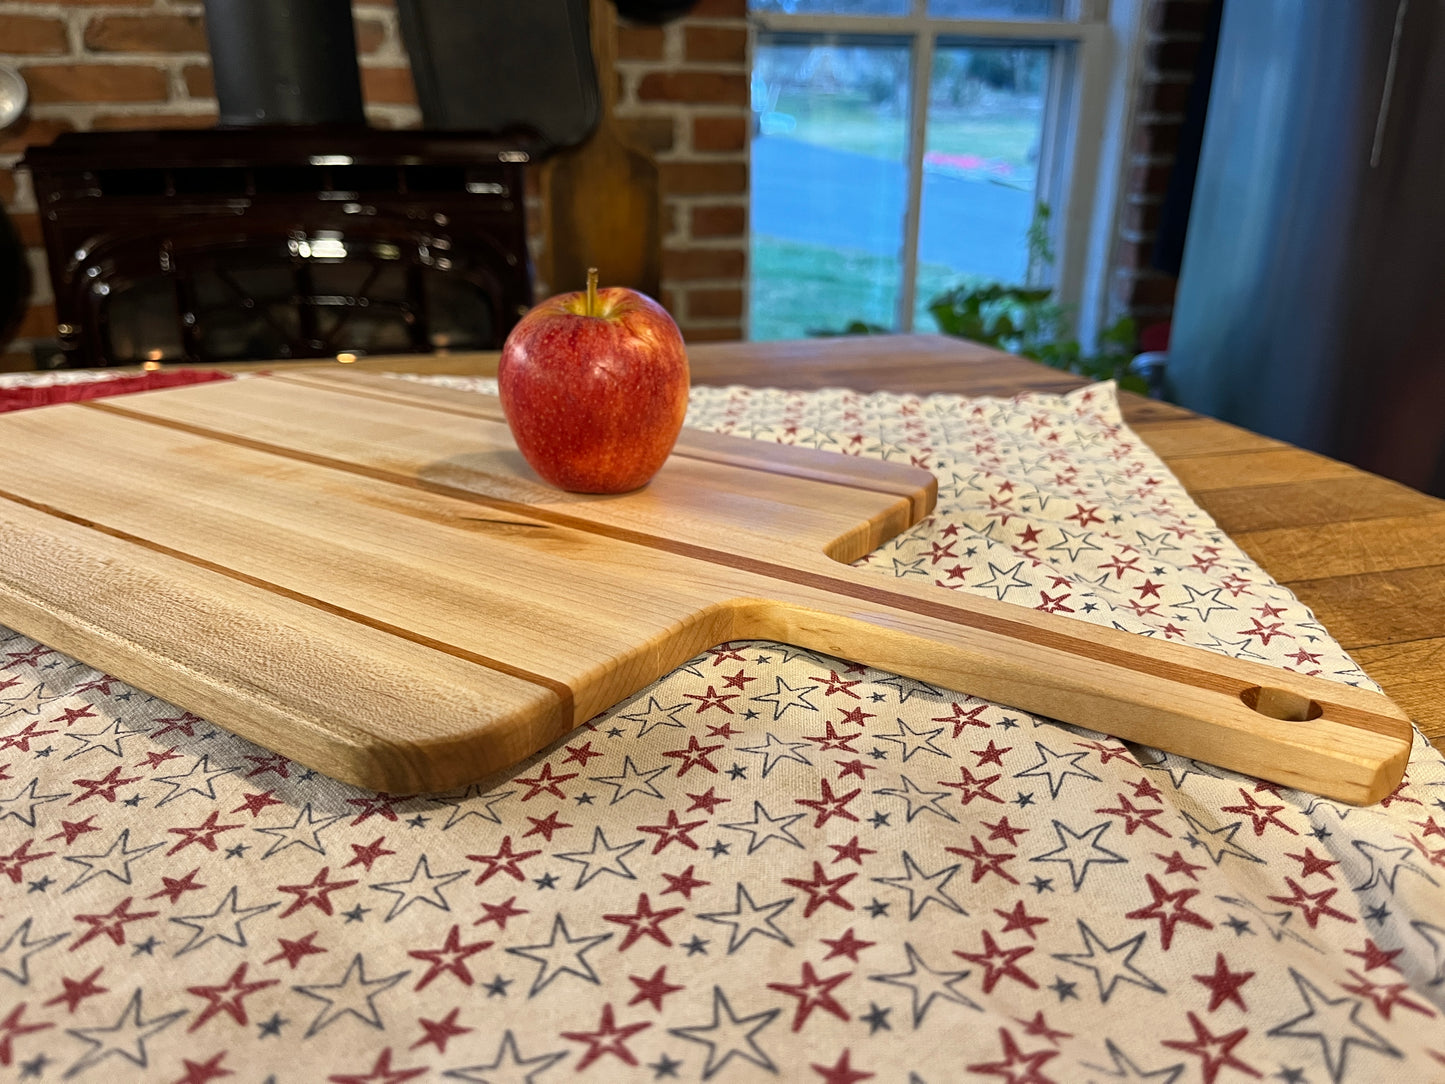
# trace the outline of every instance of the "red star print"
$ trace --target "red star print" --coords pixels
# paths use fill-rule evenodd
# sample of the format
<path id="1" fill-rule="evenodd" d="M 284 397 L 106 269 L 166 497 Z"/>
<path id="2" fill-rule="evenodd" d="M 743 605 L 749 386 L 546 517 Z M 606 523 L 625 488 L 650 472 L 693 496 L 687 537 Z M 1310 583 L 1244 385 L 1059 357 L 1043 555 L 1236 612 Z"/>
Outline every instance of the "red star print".
<path id="1" fill-rule="evenodd" d="M 540 849 L 514 853 L 512 849 L 511 836 L 504 836 L 502 844 L 497 853 L 489 855 L 467 855 L 467 859 L 484 864 L 486 868 L 474 883 L 478 885 L 482 884 L 499 872 L 504 873 L 520 883 L 526 879 L 519 866 L 520 862 L 542 853 Z"/>
<path id="2" fill-rule="evenodd" d="M 699 845 L 690 837 L 690 832 L 706 823 L 706 819 L 686 822 L 680 821 L 676 810 L 669 810 L 665 825 L 639 825 L 636 830 L 648 834 L 653 834 L 658 837 L 651 854 L 655 855 L 661 852 L 669 843 L 677 842 L 693 850 L 699 850 Z"/>
<path id="3" fill-rule="evenodd" d="M 523 838 L 538 834 L 543 835 L 549 844 L 552 840 L 552 835 L 556 832 L 573 826 L 572 824 L 559 822 L 559 811 L 553 811 L 545 818 L 537 818 L 528 816 L 528 820 L 532 822 L 533 827 L 523 834 Z"/>
<path id="4" fill-rule="evenodd" d="M 1293 659 L 1297 665 L 1317 665 L 1321 657 L 1321 654 L 1307 652 L 1301 647 L 1294 653 L 1289 654 L 1284 657 Z"/>
<path id="5" fill-rule="evenodd" d="M 810 1063 L 812 1069 L 823 1077 L 824 1084 L 854 1084 L 875 1077 L 875 1073 L 854 1069 L 850 1062 L 850 1049 L 845 1049 L 837 1061 L 832 1066 Z"/>
<path id="6" fill-rule="evenodd" d="M 574 1068 L 579 1072 L 606 1054 L 612 1054 L 627 1065 L 635 1066 L 638 1060 L 626 1047 L 626 1040 L 635 1034 L 650 1027 L 651 1022 L 642 1022 L 616 1027 L 611 1003 L 606 1003 L 603 1008 L 598 1030 L 591 1032 L 563 1032 L 560 1037 L 576 1042 L 586 1043 L 588 1048 Z"/>
<path id="7" fill-rule="evenodd" d="M 985 994 L 991 993 L 998 982 L 1006 976 L 1031 989 L 1037 989 L 1039 984 L 1017 966 L 1015 961 L 1036 951 L 1033 946 L 1021 946 L 1005 949 L 998 945 L 988 931 L 983 931 L 983 952 L 969 953 L 953 949 L 953 954 L 984 968 L 983 987 Z"/>
<path id="8" fill-rule="evenodd" d="M 1391 793 L 1381 800 L 1381 808 L 1388 808 L 1396 802 L 1420 805 L 1424 804 L 1415 798 L 1406 796 L 1403 791 L 1411 784 L 1407 772 L 1400 782 Z"/>
<path id="9" fill-rule="evenodd" d="M 1439 835 L 1445 838 L 1445 827 L 1436 823 L 1432 814 L 1425 822 L 1410 822 L 1416 826 L 1424 829 L 1423 835 L 1427 838 L 1433 835 Z"/>
<path id="10" fill-rule="evenodd" d="M 334 914 L 333 905 L 329 898 L 331 892 L 354 886 L 359 882 L 355 879 L 346 881 L 328 882 L 329 867 L 325 866 L 316 873 L 311 882 L 297 885 L 278 885 L 276 890 L 296 895 L 296 899 L 278 917 L 285 918 L 309 905 L 315 907 L 323 913 L 329 916 Z"/>
<path id="11" fill-rule="evenodd" d="M 1076 512 L 1063 518 L 1067 520 L 1076 520 L 1082 529 L 1092 522 L 1103 523 L 1103 519 L 1097 516 L 1098 508 L 1076 503 Z"/>
<path id="12" fill-rule="evenodd" d="M 1006 912 L 995 908 L 993 913 L 1006 920 L 1000 932 L 1005 933 L 1018 929 L 1024 931 L 1031 940 L 1036 940 L 1037 936 L 1033 931 L 1033 926 L 1045 924 L 1050 920 L 1045 917 L 1031 916 L 1026 912 L 1024 902 L 1019 899 L 1011 911 Z"/>
<path id="13" fill-rule="evenodd" d="M 623 925 L 628 928 L 623 940 L 618 947 L 619 952 L 625 951 L 645 935 L 665 947 L 671 947 L 672 942 L 661 927 L 661 923 L 683 912 L 685 908 L 681 906 L 653 912 L 647 893 L 640 893 L 635 911 L 631 914 L 606 914 L 601 916 L 607 921 Z"/>
<path id="14" fill-rule="evenodd" d="M 1164 584 L 1155 584 L 1147 578 L 1142 584 L 1136 585 L 1131 589 L 1138 593 L 1141 599 L 1144 597 L 1159 597 L 1159 589 Z"/>
<path id="15" fill-rule="evenodd" d="M 857 750 L 849 744 L 863 736 L 859 733 L 840 735 L 836 730 L 833 722 L 827 721 L 825 725 L 825 733 L 821 735 L 801 735 L 806 740 L 820 743 L 820 751 L 839 750 L 856 754 Z"/>
<path id="16" fill-rule="evenodd" d="M 278 984 L 279 980 L 270 979 L 249 983 L 245 981 L 248 964 L 242 963 L 232 973 L 223 985 L 215 986 L 202 985 L 186 988 L 188 992 L 209 1002 L 188 1028 L 188 1032 L 194 1032 L 220 1012 L 225 1012 L 238 1024 L 244 1026 L 249 1023 L 244 1006 L 244 998 L 257 991 Z"/>
<path id="17" fill-rule="evenodd" d="M 349 844 L 354 853 L 354 857 L 341 868 L 348 868 L 354 865 L 363 865 L 367 871 L 371 871 L 372 865 L 378 858 L 398 853 L 384 847 L 385 836 L 378 838 L 363 846 L 353 843 Z"/>
<path id="18" fill-rule="evenodd" d="M 869 770 L 879 770 L 878 766 L 864 762 L 860 758 L 849 762 L 835 762 L 842 770 L 839 775 L 839 780 L 848 775 L 855 775 L 861 779 L 866 779 L 865 772 Z"/>
<path id="19" fill-rule="evenodd" d="M 839 709 L 841 717 L 839 723 L 848 723 L 862 727 L 866 726 L 865 719 L 876 717 L 873 713 L 867 713 L 860 707 L 856 707 L 850 710 Z"/>
<path id="20" fill-rule="evenodd" d="M 1256 974 L 1252 971 L 1232 972 L 1229 968 L 1222 952 L 1216 954 L 1215 968 L 1213 974 L 1201 974 L 1192 976 L 1195 980 L 1210 989 L 1210 1002 L 1207 1011 L 1214 1012 L 1227 1001 L 1232 1002 L 1242 1011 L 1249 1011 L 1239 991 L 1244 984 Z"/>
<path id="21" fill-rule="evenodd" d="M 117 683 L 119 679 L 109 675 L 102 675 L 102 677 L 88 681 L 76 687 L 76 692 L 98 690 L 106 695 L 110 695 L 112 684 Z"/>
<path id="22" fill-rule="evenodd" d="M 148 735 L 153 740 L 173 731 L 178 731 L 189 737 L 194 737 L 194 726 L 205 721 L 191 713 L 185 712 L 181 716 L 161 718 L 155 721 L 163 725 Z"/>
<path id="23" fill-rule="evenodd" d="M 528 909 L 517 909 L 513 905 L 518 897 L 514 896 L 500 904 L 493 904 L 485 903 L 481 905 L 486 913 L 482 918 L 476 920 L 472 925 L 480 925 L 487 922 L 495 921 L 501 930 L 505 930 L 508 919 L 529 913 Z"/>
<path id="24" fill-rule="evenodd" d="M 1173 854 L 1167 857 L 1157 853 L 1153 856 L 1165 863 L 1165 874 L 1180 873 L 1185 875 L 1192 881 L 1197 881 L 1196 872 L 1204 870 L 1206 866 L 1193 864 L 1187 861 L 1177 849 Z"/>
<path id="25" fill-rule="evenodd" d="M 1001 773 L 983 777 L 975 777 L 967 767 L 958 766 L 962 777 L 960 782 L 936 781 L 941 785 L 960 790 L 961 803 L 966 807 L 976 798 L 989 800 L 1001 804 L 1004 800 L 990 791 L 989 787 L 1001 778 Z"/>
<path id="26" fill-rule="evenodd" d="M 971 883 L 976 883 L 990 872 L 995 874 L 1012 884 L 1018 884 L 1017 880 L 1004 868 L 1004 863 L 1017 856 L 1011 852 L 989 852 L 976 836 L 971 836 L 972 848 L 945 847 L 946 851 L 970 859 L 973 864 L 971 875 Z"/>
<path id="27" fill-rule="evenodd" d="M 847 859 L 851 860 L 861 866 L 863 855 L 878 853 L 876 850 L 865 848 L 859 845 L 859 836 L 855 835 L 844 845 L 827 844 L 829 848 L 836 851 L 837 855 L 833 860 L 832 865 Z"/>
<path id="28" fill-rule="evenodd" d="M 1187 908 L 1188 901 L 1200 893 L 1198 889 L 1188 888 L 1170 893 L 1150 874 L 1146 874 L 1146 882 L 1153 898 L 1150 903 L 1134 911 L 1126 913 L 1124 917 L 1139 919 L 1159 919 L 1162 947 L 1166 952 L 1170 947 L 1177 923 L 1183 922 L 1203 929 L 1214 929 L 1213 923 Z"/>
<path id="29" fill-rule="evenodd" d="M 1011 846 L 1015 845 L 1019 836 L 1027 833 L 1031 829 L 1013 826 L 1009 823 L 1007 816 L 1003 816 L 998 823 L 982 822 L 983 827 L 990 829 L 989 840 L 1006 839 Z"/>
<path id="30" fill-rule="evenodd" d="M 966 1067 L 970 1072 L 1002 1077 L 1010 1084 L 1049 1084 L 1050 1079 L 1042 1074 L 1042 1065 L 1058 1054 L 1056 1050 L 1044 1049 L 1025 1054 L 1007 1029 L 1001 1028 L 1000 1033 L 1003 1050 L 1003 1061 L 971 1064 Z"/>
<path id="31" fill-rule="evenodd" d="M 1275 815 L 1287 807 L 1283 805 L 1264 805 L 1258 802 L 1242 788 L 1238 790 L 1246 804 L 1229 807 L 1220 807 L 1221 812 L 1236 812 L 1249 816 L 1253 823 L 1254 834 L 1258 837 L 1262 835 L 1268 825 L 1274 825 L 1293 835 L 1298 835 L 1297 831 L 1280 821 Z"/>
<path id="32" fill-rule="evenodd" d="M 1387 967 L 1398 972 L 1399 968 L 1394 962 L 1395 958 L 1403 952 L 1403 948 L 1386 950 L 1377 945 L 1372 939 L 1367 937 L 1364 946 L 1364 950 L 1345 950 L 1346 954 L 1354 955 L 1362 960 L 1367 971 L 1382 967 Z"/>
<path id="33" fill-rule="evenodd" d="M 1085 742 L 1074 742 L 1075 745 L 1099 753 L 1101 765 L 1106 765 L 1114 759 L 1120 759 L 1129 764 L 1136 764 L 1134 757 L 1128 748 L 1122 745 L 1109 745 L 1099 741 L 1092 740 Z"/>
<path id="34" fill-rule="evenodd" d="M 459 938 L 459 925 L 453 924 L 442 946 L 433 950 L 408 950 L 408 956 L 430 963 L 430 967 L 414 988 L 417 992 L 427 986 L 443 972 L 451 972 L 463 985 L 472 986 L 474 981 L 465 961 L 471 956 L 490 947 L 494 942 L 490 941 L 462 944 Z"/>
<path id="35" fill-rule="evenodd" d="M 13 1063 L 13 1040 L 22 1035 L 54 1027 L 53 1023 L 48 1022 L 25 1024 L 21 1022 L 27 1003 L 21 1001 L 0 1023 L 0 1066 L 7 1066 Z"/>
<path id="36" fill-rule="evenodd" d="M 51 722 L 64 722 L 67 728 L 77 720 L 95 718 L 95 713 L 89 705 L 79 708 L 66 708 L 61 715 L 46 721 Z"/>
<path id="37" fill-rule="evenodd" d="M 560 762 L 561 764 L 578 763 L 584 770 L 590 759 L 605 756 L 603 752 L 592 750 L 592 742 L 588 741 L 576 746 L 569 745 L 565 747 L 569 755 Z"/>
<path id="38" fill-rule="evenodd" d="M 1139 798 L 1146 797 L 1155 801 L 1162 801 L 1162 794 L 1152 782 L 1145 777 L 1132 784 L 1134 791 L 1133 796 Z"/>
<path id="39" fill-rule="evenodd" d="M 552 775 L 550 763 L 543 762 L 541 773 L 535 777 L 518 777 L 515 782 L 528 786 L 528 792 L 519 800 L 525 802 L 545 793 L 564 800 L 566 796 L 561 790 L 559 785 L 577 777 L 580 773 L 568 773 L 556 776 Z"/>
<path id="40" fill-rule="evenodd" d="M 767 987 L 798 999 L 791 1030 L 796 1033 L 802 1028 L 814 1009 L 821 1009 L 844 1021 L 851 1020 L 850 1013 L 832 996 L 832 990 L 851 976 L 853 972 L 845 972 L 824 978 L 818 976 L 809 962 L 803 962 L 800 982 L 794 984 L 782 983 L 768 983 Z"/>
<path id="41" fill-rule="evenodd" d="M 651 977 L 646 979 L 636 976 L 628 976 L 629 980 L 637 987 L 637 992 L 627 1004 L 631 1006 L 646 1001 L 653 1005 L 654 1009 L 661 1012 L 663 999 L 671 993 L 683 990 L 685 986 L 668 983 L 665 978 L 666 966 L 660 966 Z"/>
<path id="42" fill-rule="evenodd" d="M 723 748 L 723 744 L 705 746 L 699 745 L 696 735 L 689 735 L 687 748 L 663 752 L 661 756 L 682 760 L 677 773 L 678 778 L 684 777 L 692 767 L 700 767 L 713 774 L 717 774 L 719 769 L 708 759 L 708 755 Z"/>
<path id="43" fill-rule="evenodd" d="M 821 682 L 825 684 L 824 695 L 828 697 L 836 693 L 849 697 L 855 700 L 861 699 L 858 694 L 851 691 L 853 686 L 860 684 L 860 680 L 846 680 L 840 677 L 836 670 L 830 670 L 827 678 L 817 675 L 810 675 L 810 679 Z"/>
<path id="44" fill-rule="evenodd" d="M 861 788 L 856 788 L 845 794 L 833 794 L 829 781 L 825 778 L 820 780 L 821 788 L 820 797 L 816 799 L 794 799 L 796 803 L 815 810 L 817 816 L 812 827 L 816 829 L 824 826 L 833 817 L 840 817 L 856 823 L 859 818 L 847 810 L 846 806 L 861 793 Z"/>
<path id="45" fill-rule="evenodd" d="M 985 702 L 965 710 L 962 704 L 954 703 L 950 705 L 951 714 L 941 717 L 932 718 L 932 721 L 944 722 L 953 724 L 952 738 L 956 740 L 965 728 L 975 726 L 990 730 L 991 724 L 980 719 L 979 715 L 992 705 Z"/>
<path id="46" fill-rule="evenodd" d="M 69 945 L 68 951 L 75 951 L 97 936 L 104 934 L 116 945 L 126 944 L 125 927 L 127 923 L 159 915 L 158 911 L 130 914 L 129 907 L 133 897 L 126 897 L 105 914 L 81 914 L 75 916 L 75 921 L 87 924 L 91 926 L 82 936 Z"/>
<path id="47" fill-rule="evenodd" d="M 235 813 L 244 810 L 248 811 L 253 819 L 270 806 L 284 804 L 273 796 L 274 791 L 269 790 L 255 794 L 247 792 L 241 804 L 228 812 Z"/>
<path id="48" fill-rule="evenodd" d="M 313 931 L 299 940 L 292 940 L 284 938 L 278 938 L 278 944 L 282 947 L 280 952 L 264 961 L 268 964 L 284 959 L 293 971 L 300 961 L 308 955 L 324 953 L 330 950 L 314 945 L 314 940 L 318 935 L 319 931 Z"/>
<path id="49" fill-rule="evenodd" d="M 1155 809 L 1142 809 L 1134 807 L 1128 798 L 1120 792 L 1115 792 L 1119 802 L 1119 807 L 1095 809 L 1096 813 L 1112 814 L 1124 818 L 1126 835 L 1132 835 L 1137 828 L 1142 827 L 1147 828 L 1167 838 L 1172 838 L 1172 834 L 1149 819 L 1164 812 L 1163 808 Z"/>
<path id="50" fill-rule="evenodd" d="M 687 698 L 699 701 L 695 714 L 700 714 L 709 709 L 716 708 L 730 715 L 735 714 L 733 710 L 725 703 L 728 700 L 737 698 L 739 694 L 718 693 L 712 685 L 708 685 L 705 694 L 682 694 Z"/>
<path id="51" fill-rule="evenodd" d="M 700 794 L 686 793 L 693 802 L 685 812 L 691 812 L 699 810 L 703 810 L 711 816 L 719 805 L 730 803 L 733 799 L 715 796 L 715 787 L 709 787 L 707 791 Z"/>
<path id="52" fill-rule="evenodd" d="M 14 884 L 21 884 L 23 867 L 28 863 L 51 856 L 56 852 L 42 852 L 34 854 L 29 853 L 29 848 L 36 840 L 28 839 L 21 843 L 16 850 L 7 855 L 0 855 L 0 875 L 8 875 Z"/>
<path id="53" fill-rule="evenodd" d="M 1063 604 L 1071 597 L 1071 593 L 1066 592 L 1057 597 L 1049 595 L 1040 588 L 1040 602 L 1033 608 L 1049 613 L 1076 613 L 1074 609 Z"/>
<path id="54" fill-rule="evenodd" d="M 74 779 L 73 784 L 82 788 L 85 792 L 73 798 L 67 805 L 74 805 L 93 797 L 100 797 L 110 803 L 116 802 L 116 788 L 138 781 L 141 777 L 120 777 L 121 767 L 115 766 L 104 778 L 96 780 L 88 779 Z"/>
<path id="55" fill-rule="evenodd" d="M 185 892 L 204 889 L 207 885 L 195 883 L 195 878 L 200 870 L 198 866 L 181 878 L 174 878 L 162 875 L 163 888 L 156 892 L 146 897 L 146 899 L 155 899 L 164 896 L 174 905 Z"/>
<path id="56" fill-rule="evenodd" d="M 695 888 L 707 886 L 712 883 L 694 878 L 695 865 L 691 865 L 680 874 L 674 875 L 663 873 L 661 875 L 669 887 L 663 891 L 663 895 L 676 892 L 681 894 L 690 901 L 691 893 Z"/>
<path id="57" fill-rule="evenodd" d="M 1012 751 L 1012 747 L 998 748 L 991 738 L 988 744 L 983 750 L 971 750 L 969 751 L 979 759 L 974 767 L 981 767 L 986 763 L 991 763 L 1002 767 L 1002 755 Z"/>
<path id="58" fill-rule="evenodd" d="M 179 746 L 173 746 L 163 751 L 148 751 L 144 756 L 144 762 L 137 762 L 137 767 L 142 767 L 148 770 L 153 770 L 171 759 L 180 759 Z"/>
<path id="59" fill-rule="evenodd" d="M 1301 878 L 1303 879 L 1315 873 L 1322 874 L 1333 882 L 1334 876 L 1330 871 L 1331 867 L 1338 865 L 1337 861 L 1326 859 L 1322 856 L 1315 856 L 1307 845 L 1303 855 L 1289 853 L 1285 856 L 1301 862 L 1302 866 Z"/>
<path id="60" fill-rule="evenodd" d="M 22 652 L 7 652 L 7 657 L 14 661 L 5 665 L 4 669 L 8 669 L 22 665 L 28 665 L 35 669 L 39 668 L 38 664 L 41 659 L 55 653 L 53 649 L 42 646 L 37 646 Z"/>
<path id="61" fill-rule="evenodd" d="M 1294 638 L 1293 634 L 1282 631 L 1284 622 L 1275 622 L 1265 626 L 1259 619 L 1255 617 L 1250 628 L 1242 630 L 1236 630 L 1235 635 L 1258 636 L 1263 646 L 1268 646 L 1272 638 L 1277 637 Z"/>
<path id="62" fill-rule="evenodd" d="M 46 1006 L 65 1003 L 69 1012 L 73 1014 L 80 1003 L 90 997 L 109 992 L 109 988 L 97 985 L 96 980 L 105 968 L 98 967 L 82 979 L 77 981 L 66 977 L 61 977 L 64 992 L 42 1003 Z"/>
<path id="63" fill-rule="evenodd" d="M 725 661 L 747 661 L 729 644 L 724 644 L 717 647 L 709 649 L 707 653 L 713 656 L 712 664 L 715 668 Z"/>
<path id="64" fill-rule="evenodd" d="M 255 755 L 247 754 L 244 758 L 251 761 L 257 766 L 246 774 L 245 778 L 249 779 L 261 774 L 271 772 L 285 779 L 289 779 L 289 769 L 290 761 L 285 757 L 279 754 L 271 754 Z"/>
<path id="65" fill-rule="evenodd" d="M 736 674 L 724 677 L 724 683 L 725 687 L 737 688 L 745 690 L 746 683 L 758 680 L 754 677 L 745 675 L 745 672 L 741 667 Z"/>
<path id="66" fill-rule="evenodd" d="M 1240 1028 L 1232 1032 L 1216 1036 L 1191 1012 L 1187 1012 L 1187 1019 L 1195 1034 L 1193 1040 L 1163 1040 L 1162 1045 L 1199 1057 L 1202 1061 L 1201 1070 L 1206 1084 L 1213 1084 L 1221 1069 L 1227 1066 L 1256 1078 L 1262 1074 L 1237 1058 L 1231 1052 L 1249 1033 L 1247 1028 Z"/>
<path id="67" fill-rule="evenodd" d="M 349 825 L 354 826 L 360 825 L 374 815 L 379 815 L 391 822 L 396 822 L 398 819 L 395 807 L 415 797 L 415 795 L 393 795 L 386 792 L 380 792 L 373 797 L 347 799 L 347 803 L 359 807 L 360 813 Z"/>
<path id="68" fill-rule="evenodd" d="M 370 1071 L 366 1075 L 354 1074 L 332 1074 L 327 1079 L 330 1084 L 401 1084 L 424 1074 L 428 1071 L 427 1066 L 408 1069 L 391 1069 L 392 1050 L 387 1046 L 378 1056 Z"/>
<path id="69" fill-rule="evenodd" d="M 198 827 L 179 827 L 167 829 L 168 833 L 184 836 L 182 840 L 166 852 L 166 856 L 172 856 L 194 843 L 199 843 L 208 851 L 214 853 L 217 849 L 216 837 L 223 832 L 242 827 L 242 824 L 218 824 L 219 811 L 213 810 Z"/>
<path id="70" fill-rule="evenodd" d="M 1340 890 L 1336 887 L 1328 888 L 1313 894 L 1306 891 L 1291 878 L 1285 877 L 1286 883 L 1292 890 L 1292 896 L 1268 896 L 1270 900 L 1299 908 L 1310 928 L 1315 929 L 1320 918 L 1325 915 L 1350 923 L 1356 922 L 1355 918 L 1330 906 L 1328 901 Z"/>
<path id="71" fill-rule="evenodd" d="M 1020 1018 L 1014 1018 L 1017 1022 L 1024 1026 L 1024 1034 L 1037 1037 L 1042 1036 L 1049 1042 L 1057 1046 L 1060 1040 L 1074 1037 L 1072 1033 L 1068 1033 L 1052 1028 L 1046 1023 L 1043 1011 L 1039 1010 L 1031 1020 L 1026 1021 Z"/>
<path id="72" fill-rule="evenodd" d="M 1389 1020 L 1395 1007 L 1406 1008 L 1432 1018 L 1436 1014 L 1429 1006 L 1405 996 L 1410 987 L 1409 983 L 1385 984 L 1378 984 L 1360 975 L 1353 970 L 1348 970 L 1349 975 L 1355 980 L 1355 984 L 1340 983 L 1341 987 L 1347 991 L 1369 998 L 1384 1019 Z"/>
<path id="73" fill-rule="evenodd" d="M 839 894 L 840 889 L 858 876 L 857 872 L 844 874 L 834 879 L 826 878 L 821 862 L 813 861 L 812 881 L 799 878 L 783 878 L 782 883 L 806 892 L 808 896 L 803 918 L 808 918 L 826 903 L 831 903 L 847 911 L 854 911 L 854 906 Z"/>
<path id="74" fill-rule="evenodd" d="M 22 730 L 12 735 L 6 735 L 0 736 L 0 750 L 11 748 L 16 748 L 24 752 L 30 752 L 29 742 L 40 737 L 59 732 L 55 730 L 35 731 L 39 721 L 32 721 Z"/>
<path id="75" fill-rule="evenodd" d="M 424 1018 L 418 1018 L 418 1023 L 424 1031 L 423 1037 L 413 1044 L 410 1049 L 416 1049 L 427 1044 L 435 1045 L 440 1053 L 445 1053 L 446 1044 L 453 1038 L 471 1032 L 476 1029 L 455 1024 L 460 1008 L 453 1008 L 443 1019 L 434 1021 Z"/>
<path id="76" fill-rule="evenodd" d="M 830 950 L 823 960 L 831 959 L 837 956 L 846 956 L 855 964 L 859 962 L 857 953 L 876 944 L 875 942 L 861 940 L 855 937 L 853 927 L 850 926 L 838 939 L 820 938 L 821 943 L 829 946 Z"/>

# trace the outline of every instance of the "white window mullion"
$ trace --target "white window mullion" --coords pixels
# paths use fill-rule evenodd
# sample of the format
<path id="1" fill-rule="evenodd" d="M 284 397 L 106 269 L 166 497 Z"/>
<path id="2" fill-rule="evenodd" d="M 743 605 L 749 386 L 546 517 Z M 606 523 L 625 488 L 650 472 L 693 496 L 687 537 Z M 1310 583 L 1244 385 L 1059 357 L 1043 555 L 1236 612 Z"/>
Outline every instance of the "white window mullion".
<path id="1" fill-rule="evenodd" d="M 935 37 L 931 29 L 922 26 L 914 38 L 912 45 L 912 85 L 910 89 L 910 122 L 906 169 L 907 194 L 902 252 L 902 277 L 896 320 L 899 331 L 912 331 L 915 306 L 917 261 L 918 257 L 927 126 Z"/>

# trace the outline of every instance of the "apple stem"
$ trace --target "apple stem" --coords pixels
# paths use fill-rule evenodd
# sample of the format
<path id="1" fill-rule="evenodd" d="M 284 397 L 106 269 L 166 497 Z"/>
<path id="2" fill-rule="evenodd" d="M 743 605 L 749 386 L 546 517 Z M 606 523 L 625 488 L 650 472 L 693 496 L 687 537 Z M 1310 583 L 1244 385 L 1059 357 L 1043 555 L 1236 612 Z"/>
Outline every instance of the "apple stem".
<path id="1" fill-rule="evenodd" d="M 587 274 L 585 313 L 588 317 L 597 315 L 598 294 L 598 269 L 593 267 L 588 269 Z"/>

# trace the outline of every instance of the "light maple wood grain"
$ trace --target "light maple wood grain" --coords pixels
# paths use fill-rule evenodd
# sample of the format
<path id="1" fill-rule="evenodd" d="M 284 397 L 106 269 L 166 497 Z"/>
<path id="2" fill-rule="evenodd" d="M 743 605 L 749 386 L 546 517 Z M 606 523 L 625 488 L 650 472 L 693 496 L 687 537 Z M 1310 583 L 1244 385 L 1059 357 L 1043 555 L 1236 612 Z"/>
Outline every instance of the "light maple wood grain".
<path id="1" fill-rule="evenodd" d="M 326 378 L 297 374 L 30 411 L 0 419 L 11 471 L 0 492 L 0 620 L 336 777 L 390 791 L 446 788 L 507 766 L 711 645 L 745 637 L 781 639 L 1347 801 L 1374 802 L 1398 783 L 1409 748 L 1409 723 L 1379 695 L 1002 603 L 909 584 L 839 564 L 873 548 L 932 509 L 934 480 L 923 470 L 824 453 L 694 434 L 646 490 L 610 498 L 562 493 L 540 483 L 520 460 L 494 404 L 472 395 L 345 374 Z M 379 660 L 386 675 L 345 687 L 353 670 Z M 433 699 L 427 681 L 438 674 L 445 694 Z M 96 471 L 93 449 L 106 448 L 105 471 Z M 67 567 L 49 575 L 53 554 Z"/>

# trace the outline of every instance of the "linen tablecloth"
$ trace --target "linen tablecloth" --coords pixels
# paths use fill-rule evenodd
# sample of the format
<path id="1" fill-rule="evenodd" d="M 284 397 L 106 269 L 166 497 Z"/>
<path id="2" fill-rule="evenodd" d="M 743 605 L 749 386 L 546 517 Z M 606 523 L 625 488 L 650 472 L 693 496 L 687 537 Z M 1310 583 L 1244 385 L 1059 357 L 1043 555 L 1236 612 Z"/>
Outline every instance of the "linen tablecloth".
<path id="1" fill-rule="evenodd" d="M 882 1082 L 1281 1081 L 1293 1083 L 1445 1080 L 1445 765 L 1417 733 L 1406 782 L 1376 807 L 1353 808 L 841 660 L 766 641 L 720 644 L 500 778 L 441 795 L 372 794 L 330 780 L 18 634 L 0 629 L 0 1077 L 18 1080 L 312 1082 L 659 1080 Z M 939 508 L 929 520 L 864 559 L 870 569 L 1356 684 L 1371 684 L 1309 611 L 1219 532 L 1120 417 L 1111 385 L 1007 400 L 694 388 L 690 426 L 919 464 L 939 476 Z"/>

